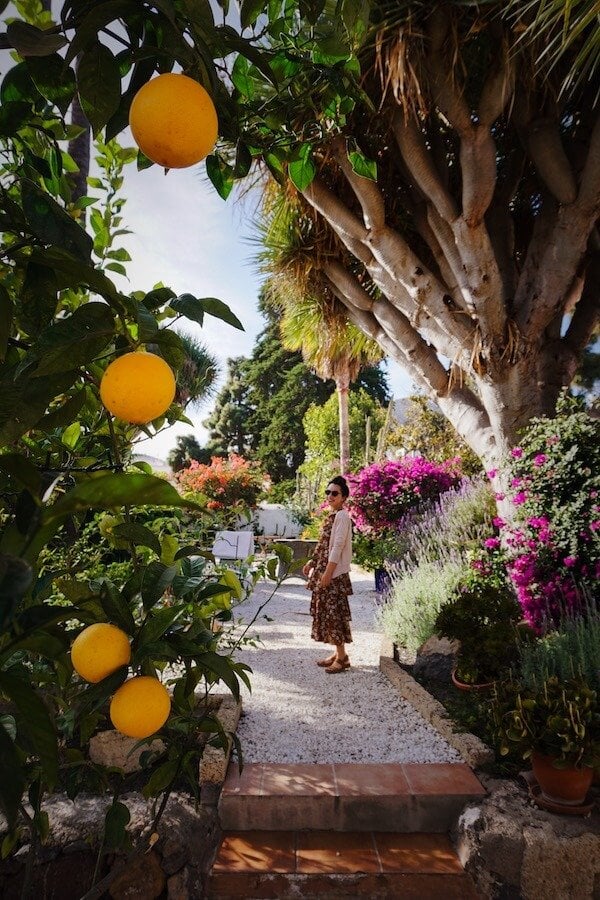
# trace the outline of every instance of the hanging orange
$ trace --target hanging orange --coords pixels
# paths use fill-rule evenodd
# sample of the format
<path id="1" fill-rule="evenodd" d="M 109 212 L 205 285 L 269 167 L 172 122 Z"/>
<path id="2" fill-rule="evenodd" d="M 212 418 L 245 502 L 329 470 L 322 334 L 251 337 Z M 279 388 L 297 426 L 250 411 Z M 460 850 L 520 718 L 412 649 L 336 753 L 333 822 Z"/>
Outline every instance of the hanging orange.
<path id="1" fill-rule="evenodd" d="M 176 382 L 173 372 L 165 360 L 155 354 L 142 351 L 126 353 L 111 362 L 105 371 L 100 386 L 100 397 L 105 407 L 115 416 L 127 422 L 137 424 L 145 424 L 163 415 L 172 403 L 176 393 Z"/>
<path id="2" fill-rule="evenodd" d="M 191 166 L 205 158 L 214 148 L 218 134 L 218 122 L 216 110 L 210 95 L 199 83 L 183 74 L 165 73 L 152 79 L 142 86 L 135 96 L 130 107 L 129 122 L 135 141 L 142 152 L 153 161 L 167 168 L 183 168 Z"/>

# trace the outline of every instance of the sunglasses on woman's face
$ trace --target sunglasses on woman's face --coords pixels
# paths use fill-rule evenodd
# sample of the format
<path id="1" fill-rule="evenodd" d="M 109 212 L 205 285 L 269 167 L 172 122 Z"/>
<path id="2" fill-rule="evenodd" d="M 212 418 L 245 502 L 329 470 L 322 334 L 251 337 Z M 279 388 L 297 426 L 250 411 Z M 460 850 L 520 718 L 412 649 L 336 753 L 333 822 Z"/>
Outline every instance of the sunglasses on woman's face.
<path id="1" fill-rule="evenodd" d="M 338 496 L 340 492 L 338 491 L 329 490 L 325 490 L 325 495 L 328 496 Z"/>

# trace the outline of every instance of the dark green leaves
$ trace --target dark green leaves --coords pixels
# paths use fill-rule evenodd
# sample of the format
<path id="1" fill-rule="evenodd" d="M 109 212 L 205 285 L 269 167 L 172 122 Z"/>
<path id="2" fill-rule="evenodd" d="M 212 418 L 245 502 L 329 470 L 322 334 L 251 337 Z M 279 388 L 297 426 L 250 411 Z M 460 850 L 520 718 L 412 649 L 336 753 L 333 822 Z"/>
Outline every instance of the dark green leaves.
<path id="1" fill-rule="evenodd" d="M 240 321 L 225 303 L 216 298 L 208 298 L 198 299 L 189 294 L 183 294 L 168 303 L 172 309 L 201 325 L 203 325 L 204 315 L 208 314 L 220 319 L 240 330 L 244 330 L 243 326 Z"/>
<path id="2" fill-rule="evenodd" d="M 74 368 L 91 362 L 100 351 L 104 349 L 113 338 L 115 326 L 113 316 L 109 307 L 105 303 L 91 302 L 80 307 L 70 316 L 57 321 L 43 332 L 30 355 L 38 361 L 34 374 L 38 377 L 63 371 L 67 367 Z"/>
<path id="3" fill-rule="evenodd" d="M 316 174 L 316 168 L 312 158 L 312 148 L 310 144 L 301 144 L 293 152 L 291 156 L 288 168 L 289 176 L 296 188 L 300 191 L 304 191 L 310 184 L 313 180 Z"/>
<path id="4" fill-rule="evenodd" d="M 38 57 L 31 57 L 27 59 L 26 64 L 34 84 L 41 95 L 51 103 L 55 104 L 64 115 L 67 111 L 72 100 L 75 90 L 75 75 L 72 69 L 67 65 L 59 54 L 52 54 L 42 58 Z"/>
<path id="5" fill-rule="evenodd" d="M 353 170 L 359 176 L 367 178 L 373 181 L 377 181 L 377 163 L 373 160 L 371 160 L 364 156 L 360 150 L 356 149 L 348 151 L 347 155 Z"/>
<path id="6" fill-rule="evenodd" d="M 218 193 L 225 201 L 227 199 L 233 187 L 234 180 L 232 167 L 218 154 L 210 154 L 206 160 L 206 168 L 207 174 Z"/>
<path id="7" fill-rule="evenodd" d="M 33 748 L 40 759 L 46 779 L 51 786 L 55 784 L 58 772 L 58 751 L 55 730 L 44 703 L 31 686 L 21 678 L 3 671 L 0 675 L 0 691 L 14 703 L 18 712 L 18 728 L 23 730 L 31 742 Z"/>
<path id="8" fill-rule="evenodd" d="M 35 236 L 44 243 L 57 245 L 82 260 L 87 262 L 90 258 L 93 245 L 92 239 L 58 203 L 48 194 L 31 181 L 22 179 L 22 201 L 23 211 L 28 225 Z"/>
<path id="9" fill-rule="evenodd" d="M 242 0 L 240 11 L 240 17 L 242 28 L 246 28 L 250 26 L 254 25 L 259 15 L 264 9 L 264 0 Z"/>
<path id="10" fill-rule="evenodd" d="M 109 851 L 120 848 L 124 845 L 127 835 L 126 827 L 130 820 L 130 814 L 126 805 L 114 799 L 106 814 L 104 828 L 104 847 Z"/>
<path id="11" fill-rule="evenodd" d="M 10 46 L 14 47 L 22 57 L 34 56 L 48 56 L 65 46 L 68 42 L 62 35 L 49 33 L 22 21 L 15 21 L 8 25 L 7 36 Z"/>
<path id="12" fill-rule="evenodd" d="M 118 62 L 109 49 L 102 44 L 96 42 L 86 49 L 81 58 L 77 70 L 77 85 L 82 107 L 91 125 L 95 136 L 116 111 L 119 106 L 121 98 L 121 76 Z"/>
<path id="13" fill-rule="evenodd" d="M 0 722 L 0 805 L 7 819 L 10 829 L 15 823 L 26 784 L 22 764 L 21 756 L 17 747 L 6 726 L 8 717 L 4 716 Z"/>
<path id="14" fill-rule="evenodd" d="M 115 509 L 128 504 L 167 506 L 186 506 L 195 507 L 195 504 L 182 498 L 172 485 L 159 477 L 141 474 L 104 474 L 84 482 L 65 495 L 56 503 L 45 511 L 45 521 L 51 521 L 92 508 L 107 509 Z"/>

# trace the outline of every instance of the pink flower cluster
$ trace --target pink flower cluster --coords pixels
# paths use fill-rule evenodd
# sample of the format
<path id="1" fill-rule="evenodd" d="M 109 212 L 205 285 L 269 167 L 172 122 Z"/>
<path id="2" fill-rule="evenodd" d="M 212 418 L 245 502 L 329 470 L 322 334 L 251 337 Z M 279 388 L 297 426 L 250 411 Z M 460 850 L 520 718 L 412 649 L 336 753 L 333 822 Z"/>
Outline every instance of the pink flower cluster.
<path id="1" fill-rule="evenodd" d="M 350 491 L 349 510 L 356 527 L 361 533 L 375 535 L 394 526 L 408 511 L 423 502 L 437 499 L 440 494 L 457 485 L 461 478 L 458 460 L 454 459 L 439 463 L 431 462 L 420 456 L 407 456 L 400 460 L 375 463 L 363 469 L 357 474 L 348 476 Z"/>

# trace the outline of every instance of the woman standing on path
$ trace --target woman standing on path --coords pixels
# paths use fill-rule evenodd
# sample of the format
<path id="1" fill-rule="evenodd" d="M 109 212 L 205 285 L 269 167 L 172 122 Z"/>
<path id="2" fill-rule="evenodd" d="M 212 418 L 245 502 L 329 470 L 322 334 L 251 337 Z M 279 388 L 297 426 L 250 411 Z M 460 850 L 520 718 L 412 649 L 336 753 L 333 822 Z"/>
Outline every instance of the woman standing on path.
<path id="1" fill-rule="evenodd" d="M 325 493 L 331 512 L 323 526 L 318 544 L 312 558 L 303 568 L 303 574 L 308 578 L 307 587 L 312 593 L 310 612 L 313 618 L 311 637 L 317 641 L 335 645 L 335 651 L 332 656 L 317 662 L 329 674 L 337 674 L 350 668 L 350 662 L 344 645 L 352 640 L 350 625 L 351 616 L 348 598 L 353 592 L 349 576 L 352 547 L 352 525 L 350 517 L 344 505 L 349 493 L 347 482 L 341 475 L 330 480 Z"/>

